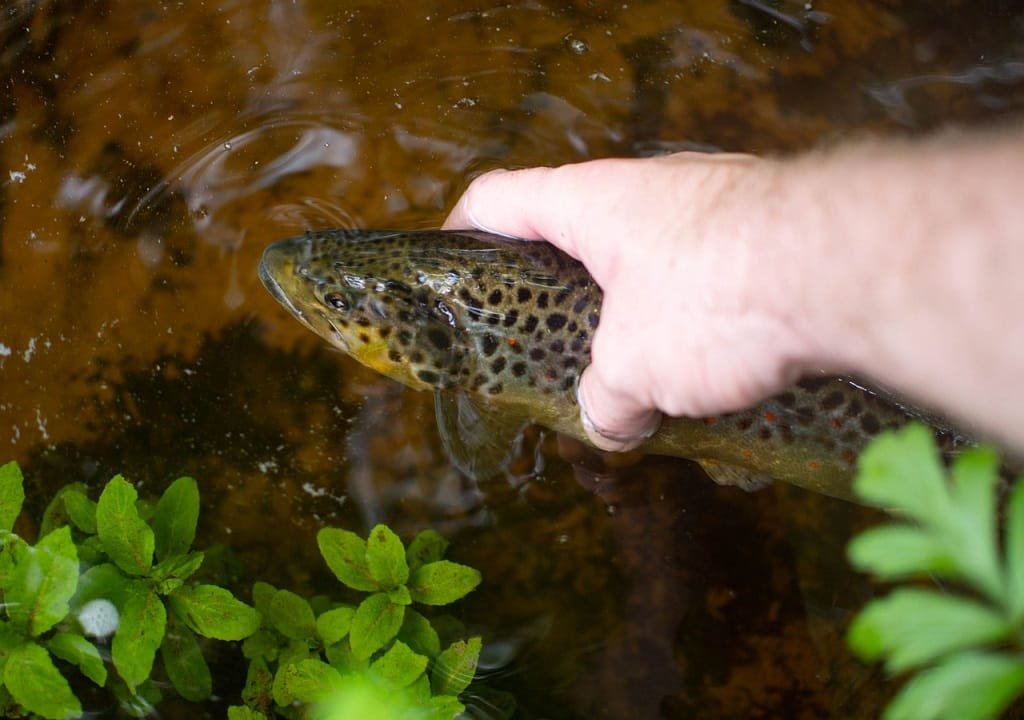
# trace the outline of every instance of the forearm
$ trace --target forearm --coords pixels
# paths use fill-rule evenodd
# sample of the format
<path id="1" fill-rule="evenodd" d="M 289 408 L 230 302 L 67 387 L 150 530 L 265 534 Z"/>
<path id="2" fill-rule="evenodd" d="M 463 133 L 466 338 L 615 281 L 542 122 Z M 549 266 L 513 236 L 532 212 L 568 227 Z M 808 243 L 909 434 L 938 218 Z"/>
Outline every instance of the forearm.
<path id="1" fill-rule="evenodd" d="M 867 143 L 788 162 L 780 173 L 789 207 L 802 209 L 798 222 L 806 233 L 805 277 L 793 279 L 805 289 L 807 314 L 804 327 L 816 344 L 806 362 L 865 375 L 1024 449 L 1024 196 L 1024 132 L 983 137 L 939 137 L 920 143 Z"/>

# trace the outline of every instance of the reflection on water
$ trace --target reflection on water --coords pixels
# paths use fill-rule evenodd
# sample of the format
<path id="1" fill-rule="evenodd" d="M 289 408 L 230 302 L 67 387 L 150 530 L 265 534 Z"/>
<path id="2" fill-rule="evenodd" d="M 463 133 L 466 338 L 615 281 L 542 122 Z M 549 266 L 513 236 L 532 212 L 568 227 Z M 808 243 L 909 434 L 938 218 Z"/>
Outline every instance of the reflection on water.
<path id="1" fill-rule="evenodd" d="M 751 496 L 713 486 L 686 462 L 595 457 L 571 443 L 532 432 L 519 467 L 506 481 L 476 488 L 447 463 L 436 438 L 431 397 L 408 392 L 331 352 L 279 309 L 258 284 L 254 268 L 265 244 L 310 227 L 435 227 L 470 177 L 491 167 L 554 164 L 601 156 L 649 154 L 679 149 L 789 151 L 861 132 L 921 132 L 950 122 L 983 123 L 1016 116 L 1024 103 L 1024 15 L 1007 2 L 722 0 L 609 4 L 529 2 L 511 3 L 181 3 L 167 8 L 120 2 L 12 2 L 0 20 L 0 382 L 0 458 L 23 462 L 37 508 L 65 480 L 99 483 L 121 469 L 152 495 L 182 472 L 199 477 L 205 503 L 200 538 L 239 549 L 241 589 L 257 577 L 304 592 L 327 587 L 313 537 L 324 523 L 364 529 L 381 520 L 408 533 L 432 524 L 453 538 L 457 559 L 483 569 L 485 583 L 464 605 L 464 620 L 486 637 L 485 684 L 515 692 L 521 717 L 872 717 L 891 688 L 844 653 L 842 627 L 870 590 L 845 569 L 841 547 L 870 518 L 848 506 L 781 487 Z M 208 712 L 220 717 L 237 678 L 225 669 Z M 163 717 L 193 717 L 195 711 L 168 703 Z"/>

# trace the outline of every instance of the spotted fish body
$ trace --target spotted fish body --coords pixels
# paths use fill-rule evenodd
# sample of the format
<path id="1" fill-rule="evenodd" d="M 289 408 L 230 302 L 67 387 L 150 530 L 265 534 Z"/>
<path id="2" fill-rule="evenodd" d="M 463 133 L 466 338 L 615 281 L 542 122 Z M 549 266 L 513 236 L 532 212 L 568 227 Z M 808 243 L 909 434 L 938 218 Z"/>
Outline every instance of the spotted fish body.
<path id="1" fill-rule="evenodd" d="M 265 250 L 259 276 L 273 295 L 306 326 L 366 365 L 410 387 L 463 394 L 481 406 L 515 419 L 530 420 L 585 441 L 575 397 L 577 380 L 590 359 L 591 338 L 599 323 L 602 292 L 582 265 L 549 244 L 509 240 L 483 232 L 326 230 L 274 243 Z M 898 404 L 844 378 L 816 378 L 804 381 L 750 410 L 700 419 L 670 418 L 642 448 L 646 452 L 696 459 L 718 480 L 741 484 L 765 477 L 783 480 L 831 495 L 848 496 L 855 459 L 868 440 L 882 430 L 904 424 L 911 415 Z"/>

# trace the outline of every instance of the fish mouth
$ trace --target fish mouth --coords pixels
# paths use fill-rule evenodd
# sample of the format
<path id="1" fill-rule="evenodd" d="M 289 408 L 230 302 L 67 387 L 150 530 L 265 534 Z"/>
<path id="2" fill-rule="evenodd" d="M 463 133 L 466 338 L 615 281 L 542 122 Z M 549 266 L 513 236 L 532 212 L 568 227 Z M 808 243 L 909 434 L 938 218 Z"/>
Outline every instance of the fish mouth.
<path id="1" fill-rule="evenodd" d="M 258 267 L 258 275 L 262 283 L 269 293 L 292 314 L 301 319 L 304 317 L 302 310 L 296 306 L 282 285 L 281 279 L 288 273 L 294 270 L 294 266 L 285 249 L 281 247 L 281 243 L 275 243 L 265 248 Z"/>

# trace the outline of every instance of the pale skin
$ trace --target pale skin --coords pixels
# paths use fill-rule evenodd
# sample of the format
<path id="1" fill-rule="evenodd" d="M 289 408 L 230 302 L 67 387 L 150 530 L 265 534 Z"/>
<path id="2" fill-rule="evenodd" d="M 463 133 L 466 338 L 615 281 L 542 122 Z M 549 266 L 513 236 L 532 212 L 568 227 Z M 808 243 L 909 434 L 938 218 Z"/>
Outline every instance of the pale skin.
<path id="1" fill-rule="evenodd" d="M 799 376 L 821 372 L 857 375 L 881 384 L 1019 452 L 1024 450 L 1024 132 L 1012 130 L 982 135 L 945 134 L 921 141 L 864 141 L 787 159 L 764 159 L 746 155 L 685 153 L 657 158 L 599 160 L 561 167 L 492 172 L 474 179 L 447 219 L 446 228 L 478 228 L 524 239 L 546 239 L 583 262 L 605 293 L 601 322 L 593 341 L 592 363 L 583 374 L 578 392 L 585 426 L 594 444 L 609 451 L 633 448 L 656 429 L 663 415 L 702 416 L 745 408 L 783 389 Z"/>

